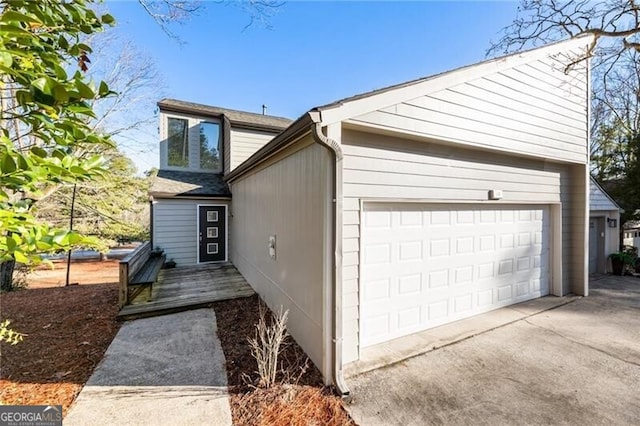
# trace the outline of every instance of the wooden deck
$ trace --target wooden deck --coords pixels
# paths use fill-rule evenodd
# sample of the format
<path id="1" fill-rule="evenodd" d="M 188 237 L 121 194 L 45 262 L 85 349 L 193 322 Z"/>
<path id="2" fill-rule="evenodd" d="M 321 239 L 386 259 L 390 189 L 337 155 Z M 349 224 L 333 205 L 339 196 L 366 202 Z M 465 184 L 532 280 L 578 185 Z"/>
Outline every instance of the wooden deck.
<path id="1" fill-rule="evenodd" d="M 253 290 L 242 276 L 231 263 L 225 264 L 209 264 L 161 270 L 158 280 L 153 286 L 151 300 L 147 301 L 149 292 L 143 292 L 130 304 L 123 307 L 117 317 L 124 320 L 159 315 L 204 307 L 213 302 L 254 295 Z"/>

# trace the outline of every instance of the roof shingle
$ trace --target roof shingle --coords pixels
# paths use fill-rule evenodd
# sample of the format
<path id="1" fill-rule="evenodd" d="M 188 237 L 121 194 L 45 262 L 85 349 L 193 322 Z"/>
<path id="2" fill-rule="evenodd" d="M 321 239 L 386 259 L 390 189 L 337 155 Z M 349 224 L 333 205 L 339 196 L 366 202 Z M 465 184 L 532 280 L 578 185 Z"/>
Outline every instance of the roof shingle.
<path id="1" fill-rule="evenodd" d="M 151 185 L 149 192 L 151 196 L 189 196 L 212 197 L 231 197 L 228 185 L 224 182 L 222 174 L 218 173 L 204 172 L 175 171 L 171 170 L 160 170 Z"/>
<path id="2" fill-rule="evenodd" d="M 169 110 L 178 112 L 198 114 L 217 117 L 223 115 L 229 119 L 232 124 L 265 127 L 274 129 L 283 130 L 291 124 L 292 120 L 286 118 L 266 115 L 200 104 L 172 99 L 163 99 L 157 103 L 161 110 Z"/>

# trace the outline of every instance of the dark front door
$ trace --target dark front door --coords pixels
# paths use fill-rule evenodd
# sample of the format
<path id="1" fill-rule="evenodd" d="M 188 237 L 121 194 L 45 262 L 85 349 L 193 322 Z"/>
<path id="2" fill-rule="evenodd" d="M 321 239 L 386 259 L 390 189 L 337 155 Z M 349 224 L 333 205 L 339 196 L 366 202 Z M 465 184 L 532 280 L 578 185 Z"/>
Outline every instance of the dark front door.
<path id="1" fill-rule="evenodd" d="M 199 206 L 199 262 L 213 262 L 226 260 L 226 206 Z"/>

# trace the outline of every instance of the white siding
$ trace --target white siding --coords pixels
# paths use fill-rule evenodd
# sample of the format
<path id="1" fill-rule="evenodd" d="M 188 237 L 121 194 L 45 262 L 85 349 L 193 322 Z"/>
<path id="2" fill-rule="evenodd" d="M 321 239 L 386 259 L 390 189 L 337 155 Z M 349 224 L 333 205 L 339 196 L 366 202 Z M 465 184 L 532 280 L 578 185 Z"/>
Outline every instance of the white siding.
<path id="1" fill-rule="evenodd" d="M 230 156 L 230 171 L 232 170 L 247 159 L 259 149 L 272 139 L 278 133 L 271 133 L 260 131 L 244 129 L 232 128 L 230 136 L 231 145 Z"/>
<path id="2" fill-rule="evenodd" d="M 228 205 L 228 201 L 221 201 L 209 199 L 156 199 L 153 206 L 153 241 L 154 247 L 161 247 L 165 252 L 168 259 L 172 259 L 180 266 L 195 265 L 197 261 L 198 240 L 197 221 L 197 208 L 198 204 Z M 226 250 L 230 250 L 230 232 Z"/>
<path id="3" fill-rule="evenodd" d="M 307 146 L 276 161 L 254 173 L 232 183 L 233 203 L 232 233 L 233 237 L 231 260 L 241 273 L 266 302 L 272 310 L 277 311 L 282 307 L 289 310 L 288 328 L 291 334 L 326 376 L 330 377 L 324 356 L 326 313 L 324 307 L 326 271 L 325 263 L 327 242 L 330 235 L 324 218 L 328 209 L 326 192 L 328 187 L 329 157 L 325 149 L 316 144 Z M 276 235 L 276 259 L 269 256 L 268 240 L 271 235 Z"/>
<path id="4" fill-rule="evenodd" d="M 360 203 L 362 199 L 413 200 L 452 203 L 486 202 L 491 189 L 503 190 L 504 198 L 498 203 L 513 204 L 531 203 L 546 204 L 563 203 L 563 220 L 570 225 L 574 220 L 574 225 L 563 227 L 565 233 L 563 246 L 573 247 L 576 229 L 586 224 L 579 217 L 579 199 L 561 194 L 563 183 L 567 182 L 571 167 L 554 163 L 481 151 L 472 151 L 439 144 L 409 140 L 345 130 L 342 137 L 344 156 L 343 180 L 344 184 L 343 241 L 344 250 L 343 267 L 344 291 L 343 295 L 344 315 L 344 363 L 355 361 L 358 356 L 359 247 Z M 563 291 L 568 293 L 571 273 L 563 273 Z M 576 267 L 568 260 L 565 269 Z"/>
<path id="5" fill-rule="evenodd" d="M 368 113 L 352 118 L 349 123 L 370 126 L 482 148 L 542 158 L 579 163 L 587 163 L 587 148 L 584 140 L 587 133 L 586 109 L 587 91 L 586 74 L 581 66 L 565 75 L 562 64 L 552 58 L 546 58 L 495 73 Z"/>
<path id="6" fill-rule="evenodd" d="M 592 181 L 590 183 L 590 211 L 618 211 L 618 208 L 602 190 L 597 184 Z"/>
<path id="7" fill-rule="evenodd" d="M 579 295 L 583 295 L 584 269 L 588 260 L 588 227 L 587 194 L 588 190 L 587 185 L 586 165 L 568 165 L 561 170 L 561 194 L 562 208 L 563 274 L 563 293 L 572 292 Z"/>
<path id="8" fill-rule="evenodd" d="M 603 247 L 598 248 L 605 258 L 598 261 L 604 262 L 605 268 L 603 272 L 607 272 L 611 270 L 609 264 L 608 255 L 619 250 L 620 236 L 619 230 L 620 222 L 620 213 L 618 208 L 593 179 L 590 179 L 589 198 L 590 219 L 597 220 L 602 217 L 604 229 L 603 227 L 604 238 L 598 238 L 602 243 Z M 617 225 L 614 229 L 608 226 L 610 220 L 615 220 Z M 602 263 L 596 268 L 596 271 L 602 271 Z"/>
<path id="9" fill-rule="evenodd" d="M 624 237 L 623 241 L 624 245 L 630 246 L 634 246 L 640 250 L 640 228 L 633 228 L 635 229 L 626 230 L 624 233 Z"/>

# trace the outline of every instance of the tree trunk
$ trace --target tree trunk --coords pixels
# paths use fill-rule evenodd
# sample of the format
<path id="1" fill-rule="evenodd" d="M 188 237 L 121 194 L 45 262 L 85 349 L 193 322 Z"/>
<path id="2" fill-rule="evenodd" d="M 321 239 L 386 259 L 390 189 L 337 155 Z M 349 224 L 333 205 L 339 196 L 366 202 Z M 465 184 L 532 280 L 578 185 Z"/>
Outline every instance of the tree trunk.
<path id="1" fill-rule="evenodd" d="M 0 290 L 5 291 L 9 291 L 13 290 L 13 274 L 15 266 L 15 260 L 11 260 L 0 263 Z"/>

